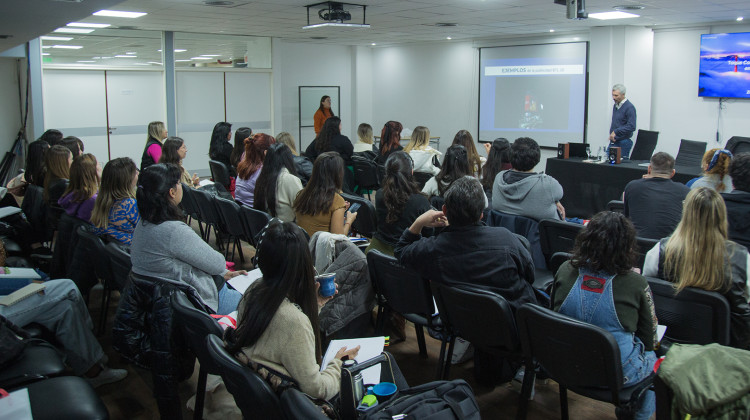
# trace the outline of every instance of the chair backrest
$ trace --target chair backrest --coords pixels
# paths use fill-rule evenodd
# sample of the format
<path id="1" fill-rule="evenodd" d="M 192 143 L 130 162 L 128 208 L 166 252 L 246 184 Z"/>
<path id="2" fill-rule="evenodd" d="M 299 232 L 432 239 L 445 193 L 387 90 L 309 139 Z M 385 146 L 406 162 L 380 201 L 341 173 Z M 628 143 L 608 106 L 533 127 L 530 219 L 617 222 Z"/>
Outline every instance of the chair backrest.
<path id="1" fill-rule="evenodd" d="M 245 419 L 258 418 L 278 419 L 283 417 L 279 399 L 267 383 L 249 367 L 241 364 L 231 355 L 225 349 L 222 341 L 217 335 L 209 334 L 206 339 L 208 353 L 218 367 L 225 385 L 234 398 L 237 405 L 243 413 Z"/>
<path id="2" fill-rule="evenodd" d="M 189 192 L 200 211 L 200 221 L 212 226 L 217 227 L 221 226 L 221 219 L 215 204 L 214 203 L 214 196 L 206 192 L 199 189 L 195 189 Z"/>
<path id="3" fill-rule="evenodd" d="M 637 135 L 636 141 L 630 156 L 630 160 L 650 160 L 651 156 L 652 156 L 656 146 L 659 132 L 639 129 Z"/>
<path id="4" fill-rule="evenodd" d="M 112 279 L 114 282 L 114 286 L 119 290 L 123 290 L 129 281 L 129 275 L 132 268 L 132 263 L 129 255 L 120 245 L 110 241 L 105 247 L 105 254 L 109 257 L 112 271 Z"/>
<path id="5" fill-rule="evenodd" d="M 57 234 L 54 246 L 53 255 L 51 263 L 50 274 L 51 278 L 71 278 L 70 268 L 73 261 L 74 252 L 78 243 L 77 231 L 78 227 L 89 223 L 63 212 L 61 215 L 57 224 Z"/>
<path id="6" fill-rule="evenodd" d="M 368 238 L 372 238 L 374 233 L 377 229 L 377 217 L 375 207 L 371 201 L 364 198 L 349 194 L 343 193 L 340 195 L 347 201 L 352 204 L 357 203 L 361 205 L 357 211 L 357 216 L 351 228 L 356 232 Z"/>
<path id="7" fill-rule="evenodd" d="M 548 268 L 553 274 L 557 272 L 561 265 L 572 258 L 572 254 L 567 252 L 556 252 L 550 257 L 550 262 Z"/>
<path id="8" fill-rule="evenodd" d="M 187 341 L 188 345 L 199 360 L 201 368 L 210 374 L 219 375 L 220 371 L 214 360 L 208 353 L 206 341 L 206 337 L 211 334 L 218 336 L 223 336 L 223 331 L 217 321 L 207 313 L 196 308 L 190 301 L 184 293 L 180 291 L 176 291 L 172 297 L 171 304 L 174 312 L 173 316 Z"/>
<path id="9" fill-rule="evenodd" d="M 734 136 L 728 140 L 725 146 L 732 154 L 743 153 L 750 152 L 750 137 Z"/>
<path id="10" fill-rule="evenodd" d="M 396 258 L 384 254 L 376 250 L 371 250 L 367 255 L 369 273 L 377 294 L 385 298 L 388 306 L 398 313 L 405 314 L 413 313 L 427 316 L 434 313 L 434 303 L 428 282 L 416 272 L 400 264 Z"/>
<path id="11" fill-rule="evenodd" d="M 254 246 L 257 244 L 256 240 L 258 235 L 271 219 L 271 216 L 267 213 L 257 210 L 246 205 L 241 205 L 240 211 L 244 226 L 246 239 Z"/>
<path id="12" fill-rule="evenodd" d="M 520 353 L 521 348 L 514 316 L 510 305 L 505 298 L 496 293 L 465 285 L 453 285 L 449 286 L 433 281 L 431 285 L 443 324 L 447 326 L 452 333 L 469 341 L 475 346 L 487 352 L 504 354 L 515 353 Z"/>
<path id="13" fill-rule="evenodd" d="M 730 309 L 728 301 L 719 293 L 693 288 L 685 288 L 676 295 L 673 283 L 656 278 L 646 277 L 654 297 L 654 304 L 659 324 L 667 326 L 665 337 L 669 342 L 685 344 L 696 344 L 703 345 L 713 343 L 724 345 L 729 345 L 730 337 Z"/>
<path id="14" fill-rule="evenodd" d="M 50 230 L 47 227 L 47 206 L 43 197 L 43 188 L 39 186 L 28 184 L 26 190 L 23 200 L 21 204 L 21 208 L 31 226 L 35 238 L 39 238 L 45 241 L 51 240 Z"/>
<path id="15" fill-rule="evenodd" d="M 215 182 L 224 186 L 228 190 L 231 182 L 230 177 L 229 171 L 226 165 L 222 162 L 214 160 L 209 160 L 209 165 L 212 177 Z"/>
<path id="16" fill-rule="evenodd" d="M 636 252 L 637 256 L 635 266 L 640 269 L 643 269 L 646 254 L 657 244 L 658 244 L 660 240 L 647 238 L 638 237 L 636 238 L 637 248 Z"/>
<path id="17" fill-rule="evenodd" d="M 184 212 L 191 217 L 197 220 L 200 220 L 200 210 L 198 207 L 193 194 L 194 189 L 182 182 L 183 197 L 181 202 L 181 206 Z"/>
<path id="18" fill-rule="evenodd" d="M 377 169 L 375 162 L 368 158 L 356 155 L 352 155 L 355 183 L 362 189 L 366 189 L 371 190 L 380 188 L 380 184 L 378 180 Z"/>
<path id="19" fill-rule="evenodd" d="M 90 256 L 93 260 L 96 276 L 100 279 L 107 281 L 110 287 L 117 288 L 117 285 L 112 278 L 112 271 L 110 259 L 106 253 L 104 241 L 93 232 L 90 225 L 85 224 L 78 227 L 77 232 L 79 239 L 79 246 L 83 246 L 89 252 L 85 253 Z"/>
<path id="20" fill-rule="evenodd" d="M 531 253 L 535 268 L 546 269 L 546 263 L 545 256 L 541 247 L 539 222 L 533 219 L 523 216 L 510 214 L 494 210 L 490 210 L 486 222 L 487 226 L 497 226 L 506 228 L 511 232 L 525 237 L 528 240 L 531 247 Z"/>
<path id="21" fill-rule="evenodd" d="M 550 219 L 546 219 L 539 222 L 540 247 L 548 263 L 553 254 L 560 252 L 570 253 L 574 246 L 576 236 L 582 231 L 583 225 Z"/>
<path id="22" fill-rule="evenodd" d="M 527 303 L 518 309 L 516 317 L 524 357 L 528 360 L 536 359 L 553 380 L 575 392 L 576 388 L 590 388 L 599 387 L 611 389 L 613 403 L 619 405 L 619 391 L 622 387 L 623 379 L 619 348 L 615 339 L 609 332 L 597 326 L 580 321 L 539 306 Z"/>
<path id="23" fill-rule="evenodd" d="M 434 176 L 430 173 L 422 172 L 415 172 L 414 171 L 413 176 L 418 185 L 421 191 L 424 187 L 427 181 L 433 177 Z"/>
<path id="24" fill-rule="evenodd" d="M 688 140 L 682 139 L 679 148 L 678 152 L 675 158 L 675 165 L 685 166 L 700 167 L 703 156 L 706 150 L 707 144 L 706 142 Z"/>
<path id="25" fill-rule="evenodd" d="M 607 203 L 606 207 L 606 210 L 609 211 L 620 213 L 624 213 L 624 201 L 620 200 L 611 200 Z"/>
<path id="26" fill-rule="evenodd" d="M 293 388 L 290 388 L 283 392 L 280 398 L 281 409 L 283 410 L 285 419 L 292 420 L 296 419 L 319 420 L 325 420 L 329 419 L 322 412 L 307 396 L 297 389 Z"/>
<path id="27" fill-rule="evenodd" d="M 240 205 L 233 201 L 218 196 L 213 197 L 213 201 L 222 221 L 220 229 L 234 236 L 245 237 L 245 231 L 244 224 L 242 219 Z"/>

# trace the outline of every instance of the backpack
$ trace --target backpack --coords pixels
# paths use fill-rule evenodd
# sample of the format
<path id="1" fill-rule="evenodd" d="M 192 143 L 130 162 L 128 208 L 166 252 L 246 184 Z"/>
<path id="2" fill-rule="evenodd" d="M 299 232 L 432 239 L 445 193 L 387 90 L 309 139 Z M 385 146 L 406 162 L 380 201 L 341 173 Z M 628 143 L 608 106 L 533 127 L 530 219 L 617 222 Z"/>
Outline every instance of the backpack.
<path id="1" fill-rule="evenodd" d="M 480 419 L 480 411 L 472 390 L 466 381 L 459 379 L 450 381 L 436 381 L 409 388 L 405 390 L 399 390 L 391 399 L 367 412 L 363 418 L 369 420 L 389 420 L 400 414 L 404 414 L 409 418 L 425 420 L 437 420 L 460 419 L 465 420 Z"/>

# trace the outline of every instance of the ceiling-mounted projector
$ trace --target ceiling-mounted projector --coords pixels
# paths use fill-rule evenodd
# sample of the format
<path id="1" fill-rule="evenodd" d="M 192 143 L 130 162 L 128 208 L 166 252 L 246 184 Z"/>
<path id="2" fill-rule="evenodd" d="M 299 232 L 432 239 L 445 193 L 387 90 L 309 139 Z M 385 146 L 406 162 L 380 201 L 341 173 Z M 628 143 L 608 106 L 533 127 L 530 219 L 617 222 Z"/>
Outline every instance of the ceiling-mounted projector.
<path id="1" fill-rule="evenodd" d="M 554 0 L 554 3 L 566 6 L 566 17 L 569 19 L 575 19 L 579 20 L 588 18 L 588 14 L 585 9 L 585 0 Z"/>
<path id="2" fill-rule="evenodd" d="M 318 15 L 322 20 L 331 21 L 337 21 L 342 22 L 351 20 L 351 14 L 347 11 L 343 9 L 343 3 L 336 2 L 332 2 L 329 4 L 329 8 L 326 8 L 319 10 Z"/>
<path id="3" fill-rule="evenodd" d="M 357 4 L 338 2 L 326 1 L 305 6 L 307 9 L 307 25 L 302 28 L 305 29 L 329 26 L 340 27 L 347 27 L 368 28 L 371 26 L 365 23 L 365 16 L 366 6 Z M 346 6 L 362 9 L 362 24 L 352 23 L 348 23 L 352 18 L 350 11 L 343 9 Z M 324 6 L 326 7 L 318 10 L 318 17 L 324 22 L 320 23 L 311 24 L 310 19 L 310 9 L 319 7 Z"/>

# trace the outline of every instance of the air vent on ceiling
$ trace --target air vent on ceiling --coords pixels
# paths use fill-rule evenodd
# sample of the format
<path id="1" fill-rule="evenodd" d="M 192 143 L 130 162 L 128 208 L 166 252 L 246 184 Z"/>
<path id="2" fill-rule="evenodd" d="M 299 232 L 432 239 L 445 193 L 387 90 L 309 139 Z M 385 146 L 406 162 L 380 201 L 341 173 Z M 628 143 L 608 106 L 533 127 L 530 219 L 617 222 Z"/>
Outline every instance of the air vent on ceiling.
<path id="1" fill-rule="evenodd" d="M 13 35 L 1 34 L 0 35 L 0 39 L 7 39 L 13 37 Z"/>
<path id="2" fill-rule="evenodd" d="M 219 0 L 209 0 L 202 2 L 206 5 L 211 6 L 230 6 L 234 4 L 234 2 L 233 1 Z"/>
<path id="3" fill-rule="evenodd" d="M 614 6 L 613 8 L 614 10 L 623 11 L 633 11 L 642 10 L 646 7 L 639 5 L 620 5 L 618 6 Z"/>
<path id="4" fill-rule="evenodd" d="M 60 2 L 78 3 L 82 3 L 84 1 L 82 0 L 53 0 L 51 1 Z"/>
<path id="5" fill-rule="evenodd" d="M 120 25 L 122 26 L 117 26 L 116 29 L 127 30 L 137 30 L 138 28 L 137 26 L 125 25 Z"/>
<path id="6" fill-rule="evenodd" d="M 434 24 L 434 26 L 439 27 L 455 27 L 459 25 L 456 23 L 449 23 L 443 22 L 439 22 Z"/>
<path id="7" fill-rule="evenodd" d="M 321 36 L 312 36 L 314 37 L 310 37 L 310 39 L 317 40 L 323 40 L 328 38 L 329 37 Z"/>

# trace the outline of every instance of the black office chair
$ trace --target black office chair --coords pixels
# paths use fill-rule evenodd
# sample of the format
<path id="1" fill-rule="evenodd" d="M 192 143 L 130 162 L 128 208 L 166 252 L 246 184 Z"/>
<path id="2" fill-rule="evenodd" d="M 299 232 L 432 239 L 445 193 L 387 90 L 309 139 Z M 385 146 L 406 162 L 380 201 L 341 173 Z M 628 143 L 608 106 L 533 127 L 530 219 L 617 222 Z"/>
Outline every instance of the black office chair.
<path id="1" fill-rule="evenodd" d="M 208 374 L 221 375 L 219 367 L 208 353 L 206 337 L 210 335 L 222 336 L 223 332 L 217 321 L 206 312 L 195 307 L 182 291 L 176 291 L 171 301 L 174 312 L 174 318 L 178 326 L 187 340 L 188 346 L 198 359 L 200 368 L 199 373 L 196 394 L 194 418 L 198 420 L 203 418 L 203 412 L 207 378 Z"/>
<path id="2" fill-rule="evenodd" d="M 112 269 L 110 259 L 106 253 L 104 241 L 94 233 L 89 225 L 83 225 L 78 227 L 77 232 L 79 239 L 79 246 L 83 246 L 87 250 L 86 255 L 93 259 L 94 270 L 97 278 L 102 282 L 103 290 L 101 301 L 101 308 L 100 312 L 98 334 L 103 334 L 108 314 L 108 309 L 111 296 L 112 290 L 120 290 L 112 277 Z"/>
<path id="3" fill-rule="evenodd" d="M 243 221 L 243 225 L 248 242 L 254 246 L 257 246 L 257 238 L 261 231 L 268 223 L 271 219 L 271 216 L 267 213 L 250 207 L 246 205 L 242 205 L 240 209 L 240 213 Z"/>
<path id="4" fill-rule="evenodd" d="M 618 213 L 623 213 L 624 211 L 624 201 L 620 200 L 611 200 L 607 203 L 606 207 L 606 210 Z"/>
<path id="5" fill-rule="evenodd" d="M 8 390 L 19 388 L 40 380 L 63 375 L 66 371 L 66 367 L 61 358 L 57 349 L 50 344 L 40 341 L 34 341 L 25 347 L 22 352 L 6 366 L 0 370 L 0 388 Z M 22 337 L 26 338 L 28 333 L 23 329 L 18 328 L 21 331 L 13 331 L 17 334 L 21 334 Z M 17 329 L 15 326 L 11 329 Z"/>
<path id="6" fill-rule="evenodd" d="M 424 279 L 416 272 L 400 264 L 394 257 L 386 255 L 376 250 L 372 250 L 366 254 L 370 278 L 373 283 L 378 302 L 378 311 L 376 323 L 376 334 L 382 334 L 385 322 L 391 311 L 399 313 L 406 319 L 414 323 L 415 327 L 420 355 L 423 359 L 427 357 L 424 333 L 424 326 L 443 332 L 443 337 L 437 371 L 437 378 L 442 378 L 442 365 L 447 344 L 449 338 L 443 329 L 441 320 L 436 314 L 435 305 L 428 281 Z"/>
<path id="7" fill-rule="evenodd" d="M 35 240 L 47 243 L 51 242 L 53 230 L 47 226 L 47 206 L 43 196 L 43 187 L 30 184 L 26 188 L 26 192 L 23 200 L 21 204 L 21 208 L 28 221 L 31 226 L 30 236 Z M 50 255 L 47 259 L 51 259 Z"/>
<path id="8" fill-rule="evenodd" d="M 218 236 L 218 229 L 221 223 L 221 219 L 218 211 L 213 201 L 214 196 L 200 189 L 195 189 L 189 192 L 200 211 L 201 220 L 206 226 L 205 233 L 203 238 L 205 242 L 210 242 L 210 233 L 212 227 Z M 217 236 L 216 242 L 219 249 L 222 249 L 221 242 Z"/>
<path id="9" fill-rule="evenodd" d="M 80 419 L 93 420 L 105 420 L 109 418 L 109 414 L 105 405 L 90 384 L 83 378 L 76 376 L 62 376 L 34 382 L 24 387 L 28 390 L 32 418 L 38 420 Z"/>
<path id="10" fill-rule="evenodd" d="M 561 252 L 567 253 L 572 251 L 577 235 L 584 229 L 583 225 L 562 221 L 550 219 L 545 219 L 539 222 L 539 226 L 540 246 L 548 265 L 553 254 Z"/>
<path id="11" fill-rule="evenodd" d="M 433 174 L 424 172 L 414 172 L 413 175 L 415 181 L 417 182 L 419 190 L 423 189 L 427 181 L 433 177 Z"/>
<path id="12" fill-rule="evenodd" d="M 354 232 L 371 239 L 374 233 L 377 229 L 377 217 L 375 207 L 371 201 L 367 199 L 353 195 L 342 193 L 341 196 L 351 204 L 357 203 L 361 205 L 357 211 L 357 216 L 351 227 Z"/>
<path id="13" fill-rule="evenodd" d="M 184 212 L 187 216 L 187 224 L 190 224 L 191 220 L 195 220 L 197 223 L 202 237 L 205 237 L 201 220 L 200 210 L 193 196 L 193 188 L 182 182 L 183 196 L 182 200 L 180 204 Z"/>
<path id="14" fill-rule="evenodd" d="M 568 389 L 580 395 L 601 401 L 612 403 L 626 418 L 634 412 L 641 395 L 648 390 L 655 375 L 651 375 L 636 385 L 624 388 L 624 383 L 619 347 L 612 334 L 601 328 L 532 304 L 524 304 L 516 313 L 519 333 L 525 360 L 536 360 L 550 377 L 558 383 L 562 418 L 568 420 L 567 393 Z M 524 419 L 526 415 L 528 401 L 522 398 L 518 417 Z M 533 367 L 530 363 L 526 368 L 526 375 L 534 374 Z M 528 395 L 530 384 L 524 383 L 523 395 Z"/>
<path id="15" fill-rule="evenodd" d="M 129 275 L 132 268 L 132 264 L 129 253 L 120 245 L 111 241 L 105 247 L 105 254 L 109 257 L 111 266 L 113 285 L 117 290 L 124 290 L 130 280 Z"/>
<path id="16" fill-rule="evenodd" d="M 355 182 L 359 188 L 359 191 L 366 190 L 370 191 L 380 189 L 380 184 L 378 178 L 376 165 L 373 160 L 357 155 L 353 155 L 352 159 L 353 165 Z"/>
<path id="17" fill-rule="evenodd" d="M 322 413 L 320 409 L 304 394 L 300 391 L 294 388 L 290 388 L 281 394 L 280 399 L 281 408 L 284 414 L 284 418 L 290 420 L 296 419 L 317 420 L 328 420 L 328 417 Z"/>
<path id="18" fill-rule="evenodd" d="M 510 305 L 505 298 L 493 292 L 466 285 L 448 286 L 433 281 L 431 285 L 443 324 L 451 333 L 452 338 L 448 349 L 443 372 L 443 379 L 448 379 L 449 370 L 456 336 L 469 340 L 478 350 L 516 362 L 523 362 L 523 356 L 514 316 Z M 524 382 L 533 381 L 534 375 L 524 376 Z M 477 318 L 481 313 L 481 323 Z M 528 398 L 528 394 L 520 398 Z"/>
<path id="19" fill-rule="evenodd" d="M 668 327 L 661 342 L 687 344 L 696 344 L 703 345 L 713 343 L 724 345 L 729 345 L 730 339 L 730 309 L 728 301 L 719 293 L 693 288 L 685 288 L 676 294 L 674 284 L 657 278 L 646 277 L 654 297 L 654 305 L 659 323 Z"/>
<path id="20" fill-rule="evenodd" d="M 675 158 L 675 166 L 683 166 L 700 167 L 703 156 L 706 150 L 707 144 L 706 142 L 688 140 L 682 139 L 679 148 L 678 152 Z"/>
<path id="21" fill-rule="evenodd" d="M 249 367 L 241 365 L 234 357 L 227 352 L 221 340 L 218 336 L 211 334 L 206 337 L 208 353 L 219 368 L 223 380 L 228 390 L 233 396 L 245 419 L 253 419 L 257 418 L 272 419 L 284 418 L 279 399 L 267 383 Z"/>
<path id="22" fill-rule="evenodd" d="M 525 237 L 529 241 L 530 247 L 530 252 L 532 256 L 535 268 L 539 269 L 546 270 L 546 259 L 541 247 L 540 230 L 539 221 L 523 216 L 506 213 L 495 210 L 490 210 L 485 221 L 488 226 L 497 226 L 506 228 L 511 232 Z"/>
<path id="23" fill-rule="evenodd" d="M 636 140 L 629 158 L 632 160 L 640 160 L 649 161 L 656 147 L 659 132 L 639 129 L 637 135 Z"/>
<path id="24" fill-rule="evenodd" d="M 727 149 L 733 154 L 750 152 L 750 137 L 732 136 L 725 145 L 725 149 Z"/>
<path id="25" fill-rule="evenodd" d="M 220 216 L 221 221 L 220 225 L 221 231 L 227 236 L 227 246 L 225 252 L 225 259 L 229 254 L 229 244 L 232 243 L 232 260 L 234 259 L 235 249 L 237 249 L 241 260 L 244 264 L 244 256 L 240 240 L 243 239 L 248 242 L 251 242 L 246 236 L 241 214 L 240 205 L 233 201 L 216 196 L 213 201 Z"/>
<path id="26" fill-rule="evenodd" d="M 655 245 L 659 243 L 659 240 L 647 238 L 637 237 L 636 240 L 637 248 L 636 252 L 637 256 L 636 258 L 635 267 L 636 267 L 642 270 L 645 262 L 646 255 Z"/>
<path id="27" fill-rule="evenodd" d="M 230 187 L 231 182 L 230 175 L 229 171 L 226 165 L 222 162 L 214 160 L 209 160 L 209 165 L 211 173 L 211 176 L 214 182 L 221 185 L 228 191 Z"/>

